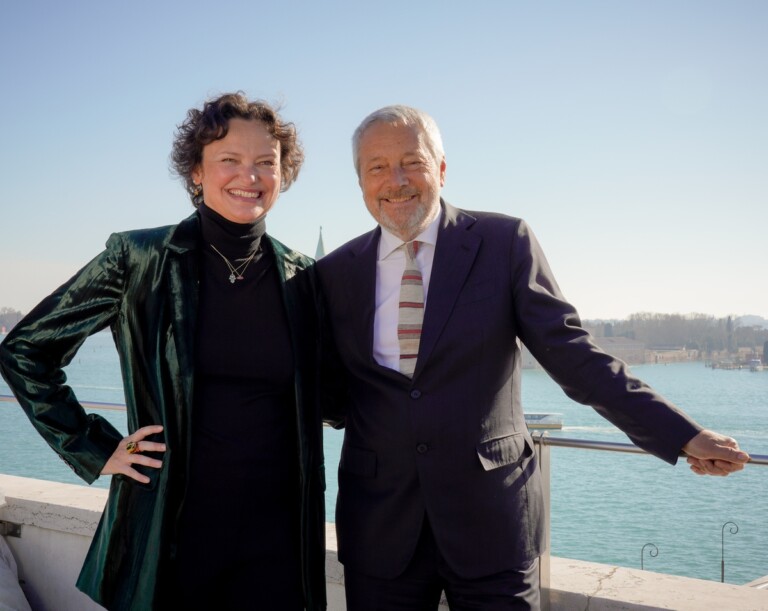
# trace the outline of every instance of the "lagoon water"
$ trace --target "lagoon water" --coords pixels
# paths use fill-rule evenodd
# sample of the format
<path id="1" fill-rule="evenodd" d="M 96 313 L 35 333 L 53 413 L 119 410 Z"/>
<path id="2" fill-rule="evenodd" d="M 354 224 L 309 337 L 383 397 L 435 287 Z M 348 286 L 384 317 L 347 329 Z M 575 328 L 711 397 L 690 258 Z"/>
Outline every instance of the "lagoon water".
<path id="1" fill-rule="evenodd" d="M 768 466 L 749 466 L 742 472 L 727 478 L 696 477 L 682 461 L 675 468 L 653 457 L 554 447 L 552 451 L 552 555 L 637 568 L 641 565 L 641 551 L 646 542 L 655 544 L 659 554 L 652 558 L 646 549 L 643 562 L 647 570 L 719 581 L 722 545 L 725 551 L 725 581 L 740 585 L 768 574 Z M 634 372 L 707 427 L 735 437 L 744 449 L 755 454 L 768 455 L 768 372 L 711 370 L 700 363 L 633 366 Z M 45 445 L 15 402 L 0 402 L 0 473 L 80 484 L 84 483 Z M 570 401 L 542 370 L 523 371 L 523 402 L 529 412 L 560 412 L 564 422 L 563 430 L 549 433 L 554 436 L 626 443 L 624 435 L 589 408 Z M 105 332 L 90 337 L 67 370 L 68 381 L 82 401 L 124 402 L 117 358 L 110 334 Z M 337 466 L 343 432 L 325 428 L 328 491 L 326 500 L 328 521 L 333 521 Z M 126 431 L 124 411 L 97 410 L 121 431 Z M 727 526 L 723 537 L 723 525 L 730 521 L 739 527 L 734 535 Z M 93 486 L 108 487 L 108 477 L 102 477 Z M 0 378 L 0 394 L 11 394 L 7 386 Z"/>

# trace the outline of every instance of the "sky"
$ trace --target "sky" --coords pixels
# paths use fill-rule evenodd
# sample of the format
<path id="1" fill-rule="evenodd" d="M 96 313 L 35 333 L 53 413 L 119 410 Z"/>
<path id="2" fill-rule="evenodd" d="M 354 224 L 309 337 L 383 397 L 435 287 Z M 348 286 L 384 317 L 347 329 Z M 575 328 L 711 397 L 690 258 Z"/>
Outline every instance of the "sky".
<path id="1" fill-rule="evenodd" d="M 297 124 L 307 157 L 297 183 L 279 199 L 267 220 L 268 232 L 295 249 L 314 255 L 321 225 L 327 252 L 375 226 L 363 203 L 351 159 L 350 136 L 359 122 L 374 109 L 399 102 L 431 113 L 442 131 L 448 165 L 443 197 L 458 208 L 499 212 L 526 219 L 540 240 L 563 292 L 585 318 L 623 318 L 636 312 L 768 315 L 768 30 L 768 3 L 762 0 L 478 1 L 472 3 L 335 1 L 317 2 L 200 1 L 8 0 L 0 4 L 0 306 L 27 311 L 98 253 L 111 232 L 176 223 L 193 211 L 180 182 L 170 174 L 168 159 L 174 132 L 188 110 L 221 93 L 238 90 L 280 105 L 283 117 Z"/>

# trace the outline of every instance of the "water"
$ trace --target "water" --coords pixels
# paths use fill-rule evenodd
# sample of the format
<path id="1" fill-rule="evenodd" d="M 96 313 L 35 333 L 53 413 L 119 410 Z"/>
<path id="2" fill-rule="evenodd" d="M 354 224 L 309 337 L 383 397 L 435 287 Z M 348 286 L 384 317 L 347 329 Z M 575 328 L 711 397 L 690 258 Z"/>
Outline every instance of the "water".
<path id="1" fill-rule="evenodd" d="M 683 461 L 674 468 L 654 457 L 562 448 L 552 448 L 552 546 L 554 555 L 639 568 L 642 547 L 653 542 L 660 552 L 654 559 L 645 553 L 645 569 L 712 580 L 720 580 L 721 544 L 725 549 L 727 583 L 745 583 L 768 574 L 768 492 L 768 467 L 753 467 L 727 478 L 696 477 Z M 710 370 L 699 363 L 636 366 L 632 370 L 706 427 L 736 438 L 744 449 L 755 454 L 768 454 L 768 372 Z M 523 399 L 529 410 L 562 412 L 565 428 L 552 436 L 626 442 L 626 437 L 592 410 L 569 401 L 542 371 L 527 371 L 524 376 Z M 739 531 L 732 535 L 728 526 L 722 536 L 722 525 L 730 520 L 736 523 Z"/>
<path id="2" fill-rule="evenodd" d="M 721 544 L 725 549 L 726 582 L 743 584 L 768 574 L 768 467 L 749 467 L 743 472 L 727 478 L 707 478 L 694 476 L 683 462 L 674 468 L 653 457 L 564 448 L 552 448 L 552 553 L 557 556 L 639 568 L 643 545 L 653 542 L 659 550 L 657 558 L 645 551 L 644 564 L 647 570 L 713 580 L 720 580 Z M 703 425 L 738 439 L 743 448 L 755 454 L 768 454 L 768 372 L 710 370 L 699 363 L 635 366 L 634 372 L 682 408 Z M 0 402 L 0 473 L 82 484 L 81 480 L 49 449 L 14 402 Z M 530 412 L 556 412 L 562 414 L 564 430 L 550 432 L 552 436 L 626 442 L 625 436 L 589 408 L 571 402 L 543 371 L 523 371 L 523 401 Z M 109 333 L 100 333 L 88 340 L 67 370 L 68 381 L 82 401 L 124 402 L 117 358 Z M 332 521 L 337 486 L 336 473 L 343 432 L 325 429 L 328 490 L 326 502 L 328 519 Z M 124 412 L 98 410 L 120 430 L 126 431 Z M 732 535 L 728 526 L 722 535 L 723 523 L 736 522 L 739 531 Z M 101 477 L 93 486 L 108 487 L 109 477 Z M 0 394 L 10 394 L 6 385 L 0 380 Z"/>

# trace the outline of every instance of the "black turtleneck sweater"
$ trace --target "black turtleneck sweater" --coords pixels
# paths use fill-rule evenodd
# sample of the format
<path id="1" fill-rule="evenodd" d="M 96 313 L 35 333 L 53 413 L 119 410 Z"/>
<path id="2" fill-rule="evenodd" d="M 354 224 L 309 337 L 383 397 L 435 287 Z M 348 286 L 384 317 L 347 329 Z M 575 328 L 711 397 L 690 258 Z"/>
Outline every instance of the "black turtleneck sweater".
<path id="1" fill-rule="evenodd" d="M 183 510 L 179 544 L 179 578 L 199 604 L 207 589 L 235 588 L 228 577 L 239 572 L 249 592 L 257 593 L 265 577 L 269 581 L 298 578 L 299 489 L 294 384 L 294 359 L 274 254 L 266 239 L 264 219 L 252 224 L 235 224 L 202 204 L 199 209 L 202 233 L 199 303 L 196 344 L 195 397 L 192 419 L 192 446 L 189 483 Z M 224 257 L 243 277 L 230 282 L 231 271 Z M 241 269 L 244 262 L 255 253 L 252 261 Z"/>

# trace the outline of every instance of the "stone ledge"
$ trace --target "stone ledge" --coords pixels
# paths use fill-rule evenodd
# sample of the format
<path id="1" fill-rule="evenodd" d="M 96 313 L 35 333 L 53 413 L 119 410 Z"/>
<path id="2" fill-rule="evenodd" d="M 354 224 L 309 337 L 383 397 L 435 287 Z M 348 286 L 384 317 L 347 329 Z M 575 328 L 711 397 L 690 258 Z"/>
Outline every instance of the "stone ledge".
<path id="1" fill-rule="evenodd" d="M 768 591 L 742 586 L 651 572 L 582 561 L 551 557 L 550 601 L 552 610 L 577 610 L 602 611 L 666 609 L 678 611 L 700 611 L 704 609 L 720 609 L 732 611 L 756 611 L 768 609 Z"/>
<path id="2" fill-rule="evenodd" d="M 108 491 L 103 489 L 0 474 L 0 518 L 11 522 L 37 526 L 44 529 L 92 537 L 96 528 L 106 502 Z"/>
<path id="3" fill-rule="evenodd" d="M 331 523 L 325 523 L 326 541 L 326 583 L 333 584 L 343 585 L 344 581 L 343 566 L 339 563 L 337 554 L 338 550 L 336 536 L 335 525 Z"/>
<path id="4" fill-rule="evenodd" d="M 767 576 L 762 577 L 747 584 L 746 585 L 754 588 L 763 590 L 768 591 L 768 574 Z"/>

